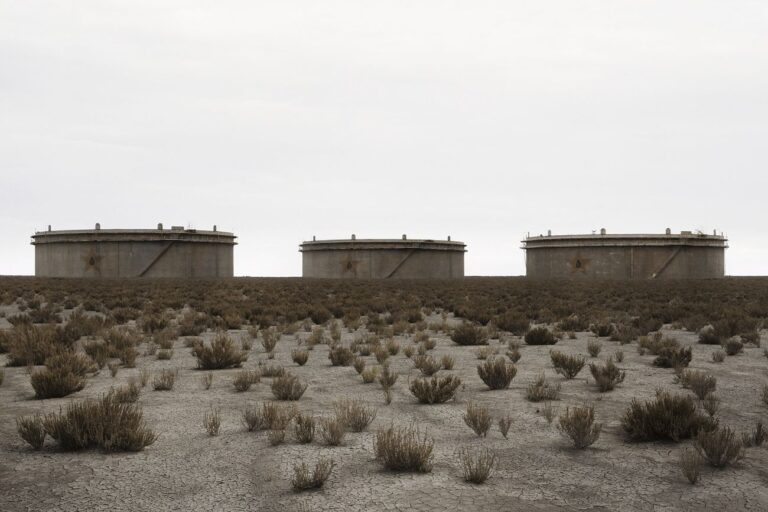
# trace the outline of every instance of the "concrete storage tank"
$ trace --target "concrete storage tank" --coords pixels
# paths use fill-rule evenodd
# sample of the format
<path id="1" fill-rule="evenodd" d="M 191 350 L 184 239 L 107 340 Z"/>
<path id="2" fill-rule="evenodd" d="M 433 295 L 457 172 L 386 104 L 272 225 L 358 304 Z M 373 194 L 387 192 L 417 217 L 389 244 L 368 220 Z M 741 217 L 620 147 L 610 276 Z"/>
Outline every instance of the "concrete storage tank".
<path id="1" fill-rule="evenodd" d="M 202 231 L 175 226 L 165 230 L 160 223 L 156 229 L 101 229 L 97 223 L 94 230 L 79 230 L 53 231 L 36 232 L 32 237 L 35 248 L 35 275 L 41 277 L 67 277 L 78 278 L 91 277 L 114 278 L 155 277 L 191 278 L 196 277 L 233 277 L 233 248 L 236 243 L 234 234 L 217 231 L 216 227 L 211 231 Z"/>
<path id="2" fill-rule="evenodd" d="M 708 235 L 686 231 L 674 235 L 668 228 L 665 234 L 607 234 L 603 228 L 600 234 L 584 235 L 541 235 L 527 238 L 522 242 L 526 255 L 526 276 L 536 278 L 560 278 L 583 279 L 588 278 L 623 279 L 661 279 L 716 278 L 724 276 L 724 254 L 728 240 L 721 234 Z"/>
<path id="3" fill-rule="evenodd" d="M 357 239 L 354 234 L 349 240 L 316 240 L 303 242 L 300 246 L 303 262 L 303 277 L 324 278 L 372 278 L 376 279 L 399 278 L 409 279 L 420 278 L 460 278 L 464 276 L 464 256 L 466 245 L 462 242 L 448 240 L 444 241 L 430 240 L 408 240 L 404 234 L 402 239 Z"/>

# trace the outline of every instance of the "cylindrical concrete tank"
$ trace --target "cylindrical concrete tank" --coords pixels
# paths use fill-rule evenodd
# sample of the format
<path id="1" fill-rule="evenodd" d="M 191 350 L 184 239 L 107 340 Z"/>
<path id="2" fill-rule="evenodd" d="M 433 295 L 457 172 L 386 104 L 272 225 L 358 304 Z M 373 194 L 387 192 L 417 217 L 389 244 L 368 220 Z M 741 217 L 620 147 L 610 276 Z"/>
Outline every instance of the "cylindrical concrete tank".
<path id="1" fill-rule="evenodd" d="M 407 279 L 430 278 L 460 278 L 464 276 L 464 255 L 466 246 L 463 242 L 453 241 L 420 240 L 396 239 L 357 239 L 354 235 L 350 240 L 316 240 L 303 242 L 300 246 L 303 262 L 303 277 L 324 278 L 366 278 L 379 279 L 396 278 Z"/>
<path id="2" fill-rule="evenodd" d="M 679 234 L 672 234 L 670 230 L 663 234 L 607 234 L 602 229 L 600 234 L 527 237 L 522 243 L 526 254 L 526 276 L 536 278 L 560 278 L 583 279 L 593 278 L 614 279 L 661 279 L 716 278 L 725 276 L 724 254 L 728 239 L 721 235 L 708 235 L 684 231 Z"/>
<path id="3" fill-rule="evenodd" d="M 191 278 L 196 277 L 233 277 L 233 249 L 236 244 L 234 234 L 220 231 L 203 231 L 178 227 L 164 230 L 160 224 L 157 229 L 142 230 L 124 229 L 103 229 L 97 224 L 94 230 L 43 231 L 35 233 L 32 237 L 35 248 L 35 275 L 41 277 L 65 277 L 80 278 L 91 277 L 114 278 L 155 277 Z"/>

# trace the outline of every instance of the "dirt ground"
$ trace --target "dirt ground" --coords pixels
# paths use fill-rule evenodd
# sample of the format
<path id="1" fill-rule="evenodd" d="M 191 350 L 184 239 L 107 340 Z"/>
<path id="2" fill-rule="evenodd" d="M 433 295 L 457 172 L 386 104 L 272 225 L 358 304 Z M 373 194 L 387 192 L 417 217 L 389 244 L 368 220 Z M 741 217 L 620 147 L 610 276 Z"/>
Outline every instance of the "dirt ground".
<path id="1" fill-rule="evenodd" d="M 620 419 L 632 398 L 652 398 L 657 387 L 690 394 L 673 381 L 673 370 L 652 367 L 653 356 L 638 354 L 636 342 L 623 346 L 603 339 L 602 361 L 619 349 L 624 352 L 625 382 L 612 392 L 599 394 L 586 368 L 570 382 L 555 374 L 547 354 L 551 347 L 522 345 L 517 375 L 508 390 L 489 391 L 477 375 L 476 347 L 457 347 L 444 333 L 432 334 L 437 341 L 433 355 L 449 354 L 457 360 L 453 372 L 464 382 L 457 400 L 439 405 L 419 405 L 408 390 L 408 380 L 420 374 L 401 352 L 389 360 L 399 375 L 391 405 L 385 405 L 379 384 L 363 384 L 353 367 L 331 367 L 325 344 L 315 347 L 303 368 L 292 362 L 290 353 L 308 333 L 281 337 L 273 362 L 286 367 L 310 385 L 297 406 L 318 416 L 331 414 L 334 400 L 356 397 L 378 408 L 377 416 L 366 433 L 347 433 L 343 446 L 301 445 L 290 439 L 275 448 L 268 443 L 266 432 L 247 432 L 239 419 L 245 406 L 273 399 L 267 377 L 244 393 L 236 392 L 231 382 L 238 370 L 216 370 L 211 390 L 204 389 L 190 349 L 177 339 L 173 359 L 164 362 L 142 354 L 135 369 L 122 368 L 114 379 L 106 369 L 88 380 L 86 389 L 63 399 L 36 400 L 25 368 L 5 368 L 5 380 L 0 389 L 0 511 L 54 510 L 129 510 L 387 511 L 396 510 L 504 511 L 627 510 L 637 511 L 768 510 L 768 450 L 753 447 L 736 466 L 721 470 L 705 466 L 700 483 L 692 487 L 683 477 L 677 463 L 680 451 L 691 443 L 628 443 L 622 434 Z M 43 451 L 34 451 L 16 434 L 16 416 L 52 412 L 72 400 L 97 396 L 137 375 L 140 369 L 180 368 L 180 375 L 172 392 L 143 389 L 140 400 L 148 424 L 160 434 L 156 442 L 139 453 L 104 454 L 97 451 L 59 452 L 49 438 Z M 665 333 L 693 346 L 692 368 L 707 370 L 717 377 L 717 394 L 722 400 L 720 422 L 743 432 L 768 418 L 759 393 L 768 379 L 768 362 L 761 348 L 749 347 L 718 365 L 709 358 L 714 347 L 698 345 L 693 334 L 665 329 Z M 525 388 L 543 369 L 549 379 L 562 384 L 561 399 L 553 403 L 560 411 L 571 405 L 593 403 L 604 427 L 601 437 L 589 450 L 575 450 L 541 414 L 542 405 L 526 401 Z M 373 457 L 374 431 L 392 424 L 417 424 L 435 438 L 434 469 L 428 474 L 385 472 Z M 464 446 L 493 448 L 499 456 L 498 467 L 483 486 L 463 482 L 457 451 Z M 461 420 L 469 399 L 489 407 L 496 418 L 508 412 L 514 420 L 507 441 L 494 426 L 487 438 L 478 438 Z M 334 459 L 335 469 L 322 490 L 297 494 L 291 490 L 292 465 L 303 460 L 311 463 L 322 457 Z M 202 416 L 212 406 L 222 409 L 221 435 L 209 438 L 202 425 Z M 591 333 L 578 333 L 577 340 L 562 339 L 555 348 L 568 353 L 585 354 Z M 256 341 L 244 368 L 255 368 L 267 355 Z M 344 333 L 346 344 L 361 333 Z M 398 336 L 402 346 L 413 342 L 406 336 Z M 368 356 L 368 365 L 376 365 L 375 357 Z M 235 336 L 245 335 L 245 331 L 229 331 Z"/>

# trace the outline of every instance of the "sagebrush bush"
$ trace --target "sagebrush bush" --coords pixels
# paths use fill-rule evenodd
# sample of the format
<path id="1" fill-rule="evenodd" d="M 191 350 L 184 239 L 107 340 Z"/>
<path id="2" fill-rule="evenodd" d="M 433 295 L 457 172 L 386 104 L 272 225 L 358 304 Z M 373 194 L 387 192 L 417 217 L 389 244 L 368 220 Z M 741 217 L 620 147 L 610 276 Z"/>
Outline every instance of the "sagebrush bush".
<path id="1" fill-rule="evenodd" d="M 484 364 L 477 366 L 477 371 L 479 376 L 488 387 L 493 390 L 504 389 L 508 388 L 511 382 L 516 375 L 517 369 L 514 364 L 509 363 L 502 357 L 494 357 L 494 358 L 486 360 Z"/>
<path id="2" fill-rule="evenodd" d="M 332 366 L 350 366 L 352 362 L 355 357 L 354 353 L 347 346 L 338 345 L 331 348 L 328 354 L 328 358 L 330 359 Z"/>
<path id="3" fill-rule="evenodd" d="M 517 336 L 522 336 L 527 332 L 530 326 L 530 320 L 523 314 L 513 311 L 508 311 L 493 318 L 493 323 L 498 329 L 509 332 Z"/>
<path id="4" fill-rule="evenodd" d="M 290 422 L 298 413 L 297 408 L 293 405 L 290 406 L 272 402 L 263 402 L 260 408 L 249 406 L 244 409 L 242 419 L 248 431 L 269 430 L 284 430 Z"/>
<path id="5" fill-rule="evenodd" d="M 463 472 L 464 480 L 471 483 L 478 484 L 485 482 L 490 475 L 497 462 L 497 456 L 491 449 L 484 448 L 473 451 L 468 448 L 464 448 L 459 452 L 459 456 Z"/>
<path id="6" fill-rule="evenodd" d="M 272 353 L 275 349 L 278 342 L 280 338 L 280 334 L 275 327 L 270 327 L 260 331 L 261 337 L 261 343 L 266 353 Z"/>
<path id="7" fill-rule="evenodd" d="M 492 418 L 487 408 L 473 402 L 468 402 L 466 411 L 463 417 L 465 424 L 473 430 L 477 436 L 486 437 L 492 423 Z"/>
<path id="8" fill-rule="evenodd" d="M 591 373 L 599 390 L 605 392 L 613 390 L 616 386 L 624 381 L 626 373 L 619 369 L 613 362 L 612 358 L 609 358 L 605 365 L 601 365 L 593 363 L 589 365 Z"/>
<path id="9" fill-rule="evenodd" d="M 468 322 L 465 322 L 455 328 L 451 334 L 451 340 L 460 345 L 465 346 L 482 345 L 487 344 L 488 334 L 485 328 Z"/>
<path id="10" fill-rule="evenodd" d="M 176 379 L 178 375 L 178 370 L 162 369 L 160 373 L 155 375 L 153 379 L 153 389 L 156 391 L 169 391 L 173 389 Z"/>
<path id="11" fill-rule="evenodd" d="M 293 468 L 294 474 L 291 480 L 291 484 L 294 491 L 300 492 L 305 490 L 321 488 L 330 476 L 332 472 L 334 465 L 333 461 L 326 459 L 321 459 L 315 465 L 311 472 L 305 462 L 294 464 Z"/>
<path id="12" fill-rule="evenodd" d="M 680 368 L 688 366 L 692 359 L 692 351 L 691 347 L 665 347 L 660 349 L 657 356 L 653 362 L 654 366 L 665 368 Z"/>
<path id="13" fill-rule="evenodd" d="M 286 372 L 282 366 L 274 365 L 265 365 L 260 362 L 259 365 L 259 372 L 261 376 L 267 378 L 271 378 L 283 376 Z"/>
<path id="14" fill-rule="evenodd" d="M 261 375 L 258 371 L 245 369 L 238 372 L 233 380 L 233 385 L 238 392 L 244 392 L 249 390 L 253 384 L 260 382 Z"/>
<path id="15" fill-rule="evenodd" d="M 339 446 L 342 442 L 347 430 L 343 419 L 336 416 L 328 418 L 321 418 L 320 423 L 319 434 L 324 444 L 331 446 Z"/>
<path id="16" fill-rule="evenodd" d="M 589 340 L 587 344 L 587 351 L 591 357 L 597 357 L 601 351 L 602 347 L 602 343 L 598 341 L 594 340 Z"/>
<path id="17" fill-rule="evenodd" d="M 225 333 L 218 333 L 210 345 L 201 344 L 193 347 L 193 354 L 197 359 L 197 366 L 201 369 L 211 370 L 238 367 L 247 360 L 248 354 L 236 346 L 233 340 Z"/>
<path id="18" fill-rule="evenodd" d="M 446 354 L 442 356 L 441 361 L 442 368 L 446 370 L 452 370 L 455 364 L 455 360 L 453 357 Z"/>
<path id="19" fill-rule="evenodd" d="M 529 401 L 534 402 L 558 400 L 561 387 L 559 384 L 554 385 L 546 381 L 545 375 L 542 371 L 537 378 L 526 388 L 526 397 Z"/>
<path id="20" fill-rule="evenodd" d="M 116 388 L 114 392 L 116 400 L 121 403 L 132 403 L 137 402 L 140 395 L 140 389 L 139 385 L 134 380 L 130 380 L 126 385 Z"/>
<path id="21" fill-rule="evenodd" d="M 550 350 L 550 357 L 554 368 L 557 373 L 564 376 L 567 379 L 572 379 L 577 376 L 584 366 L 587 360 L 584 357 L 579 355 L 571 356 L 555 350 Z"/>
<path id="22" fill-rule="evenodd" d="M 717 426 L 717 422 L 711 418 L 703 415 L 697 411 L 696 406 L 691 396 L 673 395 L 666 391 L 658 390 L 655 399 L 643 402 L 633 399 L 622 419 L 622 427 L 630 439 L 637 441 L 670 440 L 675 442 L 695 436 L 701 430 L 711 430 Z"/>
<path id="23" fill-rule="evenodd" d="M 525 335 L 524 339 L 526 344 L 531 345 L 554 345 L 559 341 L 550 330 L 545 327 L 536 327 L 529 330 Z"/>
<path id="24" fill-rule="evenodd" d="M 431 376 L 438 372 L 442 367 L 442 363 L 438 361 L 431 356 L 425 355 L 418 355 L 413 357 L 413 363 L 415 368 L 419 369 L 424 376 Z"/>
<path id="25" fill-rule="evenodd" d="M 712 361 L 716 363 L 722 363 L 725 359 L 727 354 L 722 350 L 715 350 L 714 352 L 713 350 L 711 357 L 712 357 Z"/>
<path id="26" fill-rule="evenodd" d="M 721 339 L 720 335 L 716 333 L 714 326 L 710 325 L 706 325 L 699 330 L 699 343 L 703 344 L 718 345 L 721 343 Z"/>
<path id="27" fill-rule="evenodd" d="M 304 444 L 311 443 L 314 439 L 316 428 L 316 421 L 314 417 L 310 415 L 297 414 L 294 419 L 294 436 L 298 442 Z"/>
<path id="28" fill-rule="evenodd" d="M 275 378 L 272 383 L 271 388 L 273 395 L 279 400 L 287 400 L 292 401 L 299 400 L 306 390 L 307 388 L 307 384 L 303 382 L 296 376 L 287 372 L 280 376 Z"/>
<path id="29" fill-rule="evenodd" d="M 203 420 L 203 426 L 209 436 L 216 436 L 219 434 L 221 423 L 220 410 L 217 408 L 212 408 L 212 409 L 204 413 Z"/>
<path id="30" fill-rule="evenodd" d="M 695 484 L 699 480 L 703 458 L 697 450 L 691 449 L 686 449 L 681 452 L 679 462 L 680 469 L 685 477 L 691 484 Z"/>
<path id="31" fill-rule="evenodd" d="M 731 464 L 743 458 L 744 454 L 744 446 L 742 440 L 728 427 L 721 427 L 706 431 L 699 431 L 696 440 L 696 447 L 704 458 L 711 466 L 721 468 Z"/>
<path id="32" fill-rule="evenodd" d="M 379 374 L 379 370 L 377 367 L 365 368 L 360 374 L 363 382 L 366 385 L 375 381 Z"/>
<path id="33" fill-rule="evenodd" d="M 581 407 L 567 408 L 565 414 L 559 417 L 559 421 L 558 428 L 560 432 L 571 440 L 575 448 L 582 449 L 589 447 L 599 438 L 602 427 L 601 423 L 595 423 L 594 408 L 590 406 L 588 407 Z"/>
<path id="34" fill-rule="evenodd" d="M 428 436 L 426 431 L 422 432 L 415 426 L 405 427 L 390 426 L 389 429 L 377 431 L 374 441 L 374 452 L 377 460 L 381 461 L 385 468 L 395 471 L 413 471 L 425 473 L 431 472 L 433 456 L 434 440 Z"/>
<path id="35" fill-rule="evenodd" d="M 383 365 L 378 380 L 380 384 L 384 390 L 389 390 L 395 383 L 397 381 L 398 375 L 392 371 L 388 365 Z"/>
<path id="36" fill-rule="evenodd" d="M 414 379 L 410 384 L 409 388 L 412 394 L 418 399 L 419 403 L 430 404 L 443 403 L 453 398 L 458 388 L 461 384 L 461 380 L 457 377 L 453 375 L 447 376 L 434 376 L 430 378 L 423 377 Z"/>
<path id="37" fill-rule="evenodd" d="M 91 447 L 98 447 L 106 451 L 139 451 L 153 443 L 158 436 L 144 423 L 142 410 L 135 404 L 118 402 L 112 391 L 97 400 L 89 400 L 68 403 L 62 412 L 45 415 L 43 422 L 46 433 L 56 440 L 60 447 L 66 450 L 79 450 Z"/>
<path id="38" fill-rule="evenodd" d="M 498 426 L 501 433 L 505 439 L 507 439 L 508 433 L 512 423 L 511 415 L 507 414 L 498 419 Z"/>
<path id="39" fill-rule="evenodd" d="M 731 338 L 726 341 L 724 345 L 724 348 L 727 355 L 732 356 L 739 354 L 743 349 L 744 345 L 740 340 L 735 338 Z"/>
<path id="40" fill-rule="evenodd" d="M 768 431 L 763 427 L 763 423 L 759 420 L 756 424 L 755 428 L 749 431 L 742 434 L 743 443 L 745 447 L 758 447 L 762 446 L 764 442 L 768 439 Z"/>
<path id="41" fill-rule="evenodd" d="M 51 368 L 47 367 L 43 369 L 33 372 L 30 376 L 31 384 L 35 392 L 35 397 L 40 399 L 64 397 L 81 390 L 85 387 L 85 378 L 74 373 L 68 368 L 57 367 Z"/>

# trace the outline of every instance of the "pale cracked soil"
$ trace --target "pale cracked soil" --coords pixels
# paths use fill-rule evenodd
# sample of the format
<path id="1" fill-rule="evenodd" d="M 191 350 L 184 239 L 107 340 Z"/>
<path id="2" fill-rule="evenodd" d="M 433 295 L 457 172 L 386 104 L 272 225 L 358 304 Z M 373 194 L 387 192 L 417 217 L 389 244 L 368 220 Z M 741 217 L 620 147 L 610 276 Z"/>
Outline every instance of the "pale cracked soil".
<path id="1" fill-rule="evenodd" d="M 249 433 L 240 422 L 243 406 L 273 399 L 267 377 L 243 394 L 235 391 L 231 382 L 238 370 L 216 370 L 212 388 L 204 390 L 190 350 L 179 339 L 170 362 L 141 355 L 135 369 L 121 369 L 114 380 L 106 369 L 89 380 L 85 389 L 64 399 L 35 400 L 25 368 L 5 368 L 5 381 L 0 388 L 0 511 L 100 510 L 117 511 L 209 510 L 308 511 L 564 511 L 568 510 L 619 511 L 768 511 L 768 451 L 764 448 L 750 448 L 742 461 L 724 470 L 704 467 L 700 483 L 692 487 L 682 476 L 677 463 L 680 451 L 691 443 L 628 443 L 623 436 L 619 420 L 632 398 L 651 398 L 658 387 L 689 394 L 673 381 L 673 371 L 651 367 L 652 356 L 639 356 L 636 343 L 623 346 L 603 339 L 602 361 L 619 349 L 625 353 L 626 381 L 611 393 L 598 394 L 586 366 L 575 380 L 566 381 L 552 371 L 547 347 L 522 346 L 517 376 L 508 390 L 488 391 L 476 373 L 475 347 L 457 347 L 442 333 L 433 335 L 439 341 L 433 355 L 450 354 L 457 360 L 453 372 L 465 383 L 456 401 L 433 406 L 417 404 L 406 385 L 419 374 L 402 353 L 389 358 L 399 375 L 391 405 L 385 405 L 379 384 L 364 385 L 352 367 L 330 367 L 326 346 L 316 346 L 304 368 L 291 362 L 290 352 L 307 333 L 282 337 L 273 362 L 287 367 L 310 385 L 297 406 L 318 416 L 331 414 L 333 401 L 344 397 L 360 399 L 377 407 L 377 416 L 366 433 L 347 433 L 344 446 L 299 445 L 288 435 L 286 444 L 270 447 L 265 432 Z M 98 396 L 114 385 L 122 384 L 145 367 L 155 370 L 170 367 L 181 369 L 174 391 L 162 392 L 144 388 L 140 400 L 148 424 L 161 434 L 155 443 L 139 453 L 106 454 L 95 451 L 68 453 L 57 450 L 50 438 L 41 452 L 32 451 L 16 433 L 15 416 L 56 411 L 71 400 Z M 717 377 L 717 394 L 722 398 L 721 422 L 742 432 L 767 419 L 768 408 L 761 402 L 761 389 L 768 380 L 768 361 L 759 348 L 752 347 L 718 365 L 710 361 L 713 347 L 697 345 L 693 334 L 668 330 L 664 333 L 694 346 L 693 368 L 708 370 Z M 560 411 L 570 405 L 593 403 L 605 430 L 592 448 L 576 451 L 540 413 L 543 405 L 525 401 L 525 388 L 543 369 L 549 379 L 562 384 L 561 400 L 553 403 Z M 391 424 L 416 424 L 435 438 L 434 470 L 428 474 L 386 472 L 373 458 L 373 432 Z M 499 465 L 483 486 L 463 482 L 457 451 L 463 446 L 490 447 L 498 453 Z M 293 464 L 325 457 L 335 461 L 334 472 L 322 490 L 295 494 L 289 487 Z M 477 438 L 461 419 L 468 399 L 487 406 L 497 418 L 509 412 L 514 420 L 507 441 L 495 425 L 487 438 Z M 223 420 L 219 437 L 208 437 L 202 426 L 202 416 L 212 405 L 221 409 Z M 589 333 L 579 333 L 577 340 L 562 339 L 555 348 L 564 352 L 585 354 Z M 256 341 L 244 366 L 252 369 L 267 356 Z M 408 337 L 397 337 L 403 346 L 411 342 Z M 356 335 L 344 332 L 345 343 Z M 367 364 L 377 364 L 370 355 Z"/>

